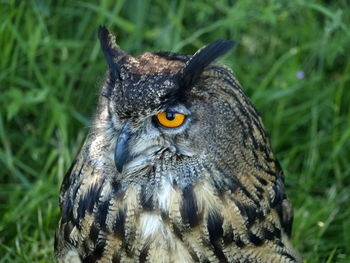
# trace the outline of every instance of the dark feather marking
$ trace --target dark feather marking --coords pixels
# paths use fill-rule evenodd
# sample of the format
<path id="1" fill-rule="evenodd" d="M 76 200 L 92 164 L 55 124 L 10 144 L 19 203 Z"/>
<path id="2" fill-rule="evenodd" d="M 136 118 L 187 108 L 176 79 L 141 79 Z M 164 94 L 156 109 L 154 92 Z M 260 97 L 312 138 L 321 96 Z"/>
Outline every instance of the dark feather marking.
<path id="1" fill-rule="evenodd" d="M 65 222 L 70 220 L 78 224 L 77 219 L 73 217 L 73 212 L 74 200 L 76 199 L 76 195 L 81 185 L 82 184 L 80 184 L 73 182 L 70 183 L 73 185 L 71 192 L 72 192 L 71 197 L 67 191 L 66 193 L 61 207 L 62 211 L 62 221 Z M 80 175 L 84 166 L 84 163 L 83 163 L 78 172 L 76 176 L 77 178 Z"/>
<path id="2" fill-rule="evenodd" d="M 274 208 L 277 206 L 281 205 L 282 202 L 285 198 L 286 200 L 286 195 L 281 187 L 277 184 L 272 187 L 275 194 L 274 198 L 271 203 L 271 207 Z"/>
<path id="3" fill-rule="evenodd" d="M 281 240 L 277 240 L 277 242 L 276 242 L 278 246 L 282 248 L 286 246 L 284 244 Z"/>
<path id="4" fill-rule="evenodd" d="M 81 246 L 81 250 L 80 248 L 81 252 L 79 253 L 84 254 L 89 254 L 91 251 L 90 247 L 90 243 L 88 239 L 84 239 L 82 242 Z"/>
<path id="5" fill-rule="evenodd" d="M 194 262 L 200 262 L 200 260 L 198 256 L 197 255 L 194 250 L 189 247 L 189 249 L 188 247 L 189 253 Z"/>
<path id="6" fill-rule="evenodd" d="M 178 184 L 175 178 L 174 178 L 172 182 L 172 185 L 174 189 L 178 189 Z"/>
<path id="7" fill-rule="evenodd" d="M 188 61 L 186 66 L 181 70 L 179 76 L 178 74 L 179 80 L 180 90 L 191 88 L 198 80 L 204 69 L 211 63 L 216 59 L 228 52 L 233 46 L 235 42 L 231 41 L 218 40 L 211 43 L 201 49 Z"/>
<path id="8" fill-rule="evenodd" d="M 222 248 L 220 244 L 217 242 L 216 242 L 211 245 L 211 246 L 213 250 L 214 254 L 219 261 L 221 263 L 227 263 L 229 262 L 228 259 L 224 253 Z"/>
<path id="9" fill-rule="evenodd" d="M 220 212 L 214 211 L 213 211 L 208 214 L 207 225 L 208 230 L 209 234 L 209 238 L 211 243 L 214 243 L 215 241 L 223 236 L 223 218 L 221 214 L 218 213 Z"/>
<path id="10" fill-rule="evenodd" d="M 121 255 L 119 254 L 115 254 L 112 259 L 112 263 L 120 263 L 121 257 Z"/>
<path id="11" fill-rule="evenodd" d="M 268 183 L 265 179 L 259 176 L 255 176 L 258 181 L 263 185 L 266 186 Z"/>
<path id="12" fill-rule="evenodd" d="M 252 119 L 254 123 L 258 128 L 258 132 L 259 131 L 262 138 L 266 139 L 266 133 L 262 123 L 260 120 L 259 116 L 256 109 L 255 109 L 254 105 L 251 104 L 251 107 L 248 108 L 248 110 L 254 118 L 252 118 Z"/>
<path id="13" fill-rule="evenodd" d="M 149 211 L 151 211 L 153 208 L 153 194 L 149 195 L 146 188 L 143 186 L 141 189 L 141 204 L 144 210 Z"/>
<path id="14" fill-rule="evenodd" d="M 97 208 L 97 216 L 98 222 L 101 228 L 104 229 L 106 228 L 106 218 L 108 213 L 109 205 L 109 200 L 105 200 L 107 201 L 100 202 L 98 203 Z"/>
<path id="15" fill-rule="evenodd" d="M 236 200 L 235 203 L 239 209 L 243 217 L 244 216 L 247 220 L 247 224 L 248 228 L 253 225 L 257 218 L 262 219 L 263 217 L 263 213 L 258 208 L 247 205 L 245 205 L 239 201 Z"/>
<path id="16" fill-rule="evenodd" d="M 173 231 L 176 237 L 180 239 L 179 240 L 183 242 L 183 235 L 181 231 L 177 225 L 173 224 L 172 227 L 173 225 Z"/>
<path id="17" fill-rule="evenodd" d="M 83 194 L 80 198 L 80 199 L 78 203 L 77 214 L 77 220 L 81 219 L 85 217 L 85 212 L 87 211 L 90 213 L 92 213 L 94 207 L 99 198 L 103 186 L 103 182 L 96 182 L 90 186 L 86 193 Z"/>
<path id="18" fill-rule="evenodd" d="M 66 192 L 69 187 L 71 184 L 70 180 L 71 178 L 71 174 L 75 165 L 77 161 L 77 159 L 75 159 L 66 173 L 63 180 L 60 190 L 61 193 Z M 80 173 L 82 168 L 84 164 L 83 164 L 80 169 L 79 175 Z M 62 208 L 62 203 L 61 205 L 61 210 Z"/>
<path id="19" fill-rule="evenodd" d="M 73 183 L 72 194 L 71 199 L 73 202 L 76 198 L 77 193 L 79 189 L 81 186 L 81 184 L 79 183 L 75 183 L 74 185 Z M 80 169 L 79 174 L 80 174 L 83 168 L 83 164 L 82 167 Z"/>
<path id="20" fill-rule="evenodd" d="M 262 187 L 258 186 L 255 184 L 254 185 L 254 186 L 257 192 L 256 194 L 259 199 L 262 200 L 263 198 L 264 191 Z"/>
<path id="21" fill-rule="evenodd" d="M 259 208 L 256 212 L 256 218 L 261 221 L 263 221 L 265 217 L 265 216 L 264 212 L 260 209 Z"/>
<path id="22" fill-rule="evenodd" d="M 65 223 L 69 221 L 74 220 L 73 211 L 73 202 L 71 198 L 67 195 L 64 198 L 63 205 L 61 209 L 62 209 L 62 223 Z"/>
<path id="23" fill-rule="evenodd" d="M 274 177 L 276 177 L 277 176 L 275 171 L 268 168 L 263 165 L 262 165 L 258 163 L 255 164 L 256 168 L 257 168 L 270 175 Z"/>
<path id="24" fill-rule="evenodd" d="M 245 148 L 249 147 L 247 145 L 248 133 L 243 129 L 242 128 L 241 133 L 242 141 Z"/>
<path id="25" fill-rule="evenodd" d="M 243 193 L 245 195 L 252 201 L 253 201 L 253 202 L 257 208 L 260 208 L 261 204 L 260 205 L 260 201 L 256 200 L 242 184 L 240 188 L 240 189 Z"/>
<path id="26" fill-rule="evenodd" d="M 99 259 L 93 254 L 91 254 L 87 255 L 86 257 L 84 257 L 82 262 L 85 263 L 97 263 L 95 262 Z"/>
<path id="27" fill-rule="evenodd" d="M 275 161 L 274 159 L 270 158 L 270 149 L 265 145 L 260 143 L 258 146 L 258 149 L 263 153 L 265 154 L 263 156 L 265 160 L 269 163 L 271 163 Z M 264 143 L 266 143 L 265 141 Z"/>
<path id="28" fill-rule="evenodd" d="M 241 240 L 240 236 L 234 236 L 234 231 L 232 227 L 233 226 L 229 226 L 227 230 L 225 232 L 223 236 L 223 241 L 226 246 L 231 244 L 234 243 L 235 243 L 237 247 L 242 248 L 246 246 L 246 244 Z"/>
<path id="29" fill-rule="evenodd" d="M 254 234 L 250 231 L 248 233 L 248 238 L 251 243 L 256 246 L 260 246 L 261 245 L 265 242 L 264 241 L 256 235 Z"/>
<path id="30" fill-rule="evenodd" d="M 269 240 L 271 241 L 275 239 L 275 232 L 272 231 L 266 228 L 263 228 L 262 231 L 262 238 L 265 240 Z"/>
<path id="31" fill-rule="evenodd" d="M 254 186 L 257 192 L 261 194 L 265 193 L 264 192 L 263 188 L 259 186 L 254 184 Z"/>
<path id="32" fill-rule="evenodd" d="M 273 231 L 275 236 L 279 239 L 281 238 L 281 230 L 279 228 L 275 227 Z"/>
<path id="33" fill-rule="evenodd" d="M 284 214 L 283 206 L 281 205 L 275 208 L 279 217 L 281 224 L 284 230 L 289 237 L 291 236 L 292 229 L 293 217 L 292 215 L 289 219 L 288 221 L 286 217 Z"/>
<path id="34" fill-rule="evenodd" d="M 82 262 L 85 263 L 94 263 L 98 261 L 103 255 L 104 249 L 107 241 L 100 239 L 95 244 L 94 250 L 85 257 Z"/>
<path id="35" fill-rule="evenodd" d="M 287 258 L 294 262 L 297 262 L 297 260 L 295 259 L 296 258 L 286 252 L 283 252 L 279 254 L 283 255 L 282 256 Z"/>
<path id="36" fill-rule="evenodd" d="M 66 222 L 68 223 L 63 224 L 65 225 L 61 225 L 61 227 L 63 226 L 64 230 L 64 240 L 68 241 L 69 243 L 71 240 L 70 235 L 74 227 L 74 225 L 70 222 Z"/>
<path id="37" fill-rule="evenodd" d="M 217 240 L 223 236 L 223 217 L 217 211 L 213 211 L 208 214 L 207 225 L 209 236 L 209 240 L 214 250 L 214 255 L 218 258 L 220 262 L 228 262 L 228 261 L 220 246 Z"/>
<path id="38" fill-rule="evenodd" d="M 191 228 L 192 227 L 196 226 L 199 222 L 198 208 L 196 202 L 195 195 L 191 186 L 188 186 L 183 189 L 183 196 L 181 210 L 181 215 L 184 222 L 189 224 Z"/>
<path id="39" fill-rule="evenodd" d="M 224 253 L 221 247 L 220 247 L 217 243 L 213 245 L 214 251 L 215 256 L 217 257 L 220 263 L 227 263 L 229 262 L 228 259 Z"/>
<path id="40" fill-rule="evenodd" d="M 121 238 L 123 238 L 125 234 L 125 211 L 123 209 L 119 209 L 119 210 L 114 223 L 113 228 L 114 233 Z"/>
<path id="41" fill-rule="evenodd" d="M 284 184 L 284 173 L 281 165 L 278 159 L 275 159 L 274 161 L 275 163 L 276 171 L 278 175 L 278 177 L 279 175 L 281 179 Z"/>
<path id="42" fill-rule="evenodd" d="M 111 188 L 113 189 L 113 193 L 119 193 L 121 191 L 122 187 L 121 183 L 119 182 L 121 181 L 114 180 L 111 184 Z"/>
<path id="43" fill-rule="evenodd" d="M 107 242 L 103 239 L 99 240 L 98 240 L 96 245 L 94 249 L 94 253 L 99 260 L 102 257 L 106 243 Z"/>
<path id="44" fill-rule="evenodd" d="M 165 210 L 161 210 L 160 213 L 161 217 L 163 221 L 168 221 L 169 219 L 169 211 L 167 210 L 163 211 Z"/>
<path id="45" fill-rule="evenodd" d="M 98 242 L 97 241 L 100 230 L 96 224 L 95 222 L 94 222 L 91 227 L 90 229 L 89 236 L 90 240 L 94 243 Z"/>
<path id="46" fill-rule="evenodd" d="M 111 43 L 112 39 L 110 33 L 105 26 L 100 26 L 98 30 L 98 35 L 100 42 L 101 47 L 106 59 L 109 66 L 109 69 L 111 81 L 113 83 L 118 79 L 120 79 L 120 69 L 119 67 L 114 60 L 116 58 L 122 55 L 123 52 L 121 50 L 117 51 L 116 46 L 113 46 L 114 43 Z"/>
<path id="47" fill-rule="evenodd" d="M 245 243 L 239 238 L 235 240 L 235 244 L 240 248 L 241 248 L 245 247 Z"/>
<path id="48" fill-rule="evenodd" d="M 255 149 L 250 152 L 253 154 L 253 155 L 255 162 L 252 162 L 251 166 L 252 165 L 255 167 L 260 167 L 258 166 L 259 162 L 259 156 L 257 150 L 256 152 L 256 147 Z"/>
<path id="49" fill-rule="evenodd" d="M 231 244 L 234 240 L 233 229 L 231 225 L 230 224 L 224 233 L 223 236 L 223 241 L 225 245 Z"/>
<path id="50" fill-rule="evenodd" d="M 147 246 L 144 246 L 140 253 L 139 258 L 139 262 L 141 263 L 145 263 L 147 261 L 147 257 L 149 252 L 149 244 L 145 245 Z"/>

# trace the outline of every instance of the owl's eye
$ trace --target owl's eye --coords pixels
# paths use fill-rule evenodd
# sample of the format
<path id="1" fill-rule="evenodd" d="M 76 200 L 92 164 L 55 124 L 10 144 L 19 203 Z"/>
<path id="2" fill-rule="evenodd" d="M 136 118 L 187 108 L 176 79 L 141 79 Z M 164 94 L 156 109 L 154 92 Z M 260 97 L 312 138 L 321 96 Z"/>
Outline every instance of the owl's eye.
<path id="1" fill-rule="evenodd" d="M 182 125 L 185 119 L 186 115 L 180 113 L 168 111 L 166 112 L 162 112 L 157 114 L 156 117 L 159 123 L 163 126 L 170 128 L 174 128 L 179 126 Z"/>

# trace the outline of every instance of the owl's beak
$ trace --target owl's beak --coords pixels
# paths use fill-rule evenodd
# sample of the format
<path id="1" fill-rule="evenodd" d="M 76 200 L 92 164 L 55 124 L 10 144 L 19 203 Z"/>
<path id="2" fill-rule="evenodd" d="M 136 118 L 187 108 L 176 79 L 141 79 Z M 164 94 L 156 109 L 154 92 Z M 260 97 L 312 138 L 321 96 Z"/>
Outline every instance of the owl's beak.
<path id="1" fill-rule="evenodd" d="M 132 158 L 128 147 L 128 142 L 131 134 L 130 131 L 129 125 L 127 122 L 123 127 L 120 133 L 116 146 L 114 154 L 114 159 L 117 170 L 121 173 L 123 170 L 124 165 L 129 162 Z"/>

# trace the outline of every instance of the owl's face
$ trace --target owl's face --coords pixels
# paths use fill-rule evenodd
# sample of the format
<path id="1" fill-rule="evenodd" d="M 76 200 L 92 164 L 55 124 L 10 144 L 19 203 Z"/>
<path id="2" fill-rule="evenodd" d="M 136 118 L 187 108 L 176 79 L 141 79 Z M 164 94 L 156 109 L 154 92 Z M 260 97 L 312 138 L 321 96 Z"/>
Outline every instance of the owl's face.
<path id="1" fill-rule="evenodd" d="M 229 50 L 233 46 L 232 42 L 217 41 L 198 51 L 193 57 L 171 53 L 145 53 L 138 57 L 132 57 L 121 50 L 114 42 L 113 36 L 103 30 L 100 35 L 101 43 L 109 65 L 109 72 L 102 93 L 102 107 L 105 111 L 104 124 L 105 133 L 101 133 L 107 146 L 109 158 L 119 179 L 127 183 L 148 184 L 155 185 L 162 180 L 184 186 L 201 178 L 203 169 L 211 169 L 208 163 L 227 171 L 225 167 L 230 166 L 230 170 L 243 168 L 238 166 L 237 158 L 251 158 L 250 153 L 241 153 L 241 143 L 248 144 L 254 122 L 259 122 L 257 114 L 247 99 L 230 70 L 218 63 L 212 63 L 216 58 Z"/>

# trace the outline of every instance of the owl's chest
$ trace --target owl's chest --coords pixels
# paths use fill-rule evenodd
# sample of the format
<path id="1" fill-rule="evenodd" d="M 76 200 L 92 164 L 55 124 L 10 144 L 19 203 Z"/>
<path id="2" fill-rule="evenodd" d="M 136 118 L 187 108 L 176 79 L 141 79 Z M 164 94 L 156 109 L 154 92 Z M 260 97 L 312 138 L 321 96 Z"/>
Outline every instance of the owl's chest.
<path id="1" fill-rule="evenodd" d="M 195 196 L 195 188 L 189 186 L 181 189 L 168 182 L 162 182 L 151 195 L 139 187 L 131 187 L 117 193 L 111 190 L 111 185 L 102 186 L 99 197 L 95 196 L 96 200 L 91 210 L 92 204 L 84 208 L 79 206 L 79 201 L 74 202 L 78 205 L 73 213 L 80 217 L 73 220 L 78 224 L 71 229 L 68 239 L 70 243 L 77 247 L 80 255 L 84 262 L 93 257 L 110 262 L 117 259 L 121 262 L 137 262 L 147 254 L 147 262 L 194 262 L 199 261 L 194 250 L 199 249 L 204 252 L 209 249 L 210 243 L 207 227 L 205 211 L 207 205 L 203 203 L 200 192 Z M 86 192 L 85 194 L 79 194 L 90 201 L 93 197 L 87 197 L 92 193 Z M 84 213 L 80 212 L 85 209 Z"/>
<path id="2" fill-rule="evenodd" d="M 275 254 L 280 259 L 280 253 L 289 252 L 289 247 L 283 248 L 277 244 L 283 244 L 278 218 L 273 209 L 264 212 L 257 207 L 253 208 L 251 202 L 243 203 L 244 198 L 238 203 L 238 199 L 243 192 L 239 190 L 235 193 L 219 194 L 214 184 L 208 180 L 203 180 L 196 183 L 181 187 L 168 180 L 162 181 L 153 192 L 146 188 L 135 185 L 122 190 L 112 182 L 96 179 L 93 184 L 80 186 L 73 201 L 72 217 L 62 217 L 59 233 L 57 237 L 57 245 L 77 254 L 82 262 L 175 262 L 272 262 L 270 258 L 261 260 L 260 256 L 244 253 L 243 248 L 253 248 L 259 253 L 259 249 L 268 250 L 272 260 Z M 260 220 L 251 216 L 261 214 Z M 244 211 L 250 211 L 250 219 Z"/>

